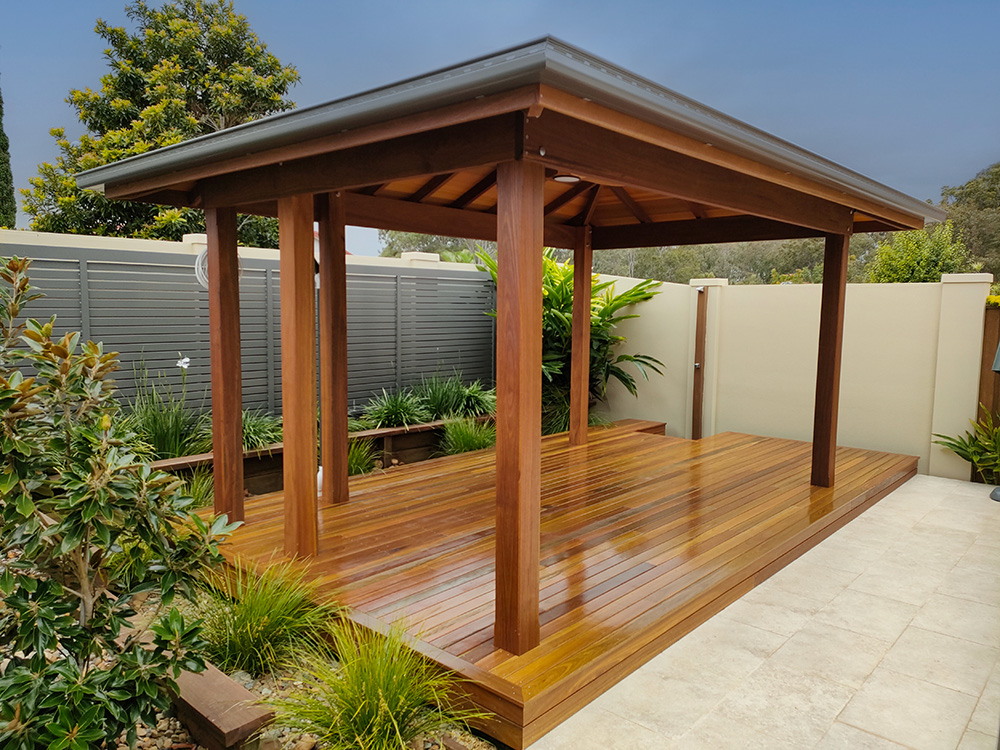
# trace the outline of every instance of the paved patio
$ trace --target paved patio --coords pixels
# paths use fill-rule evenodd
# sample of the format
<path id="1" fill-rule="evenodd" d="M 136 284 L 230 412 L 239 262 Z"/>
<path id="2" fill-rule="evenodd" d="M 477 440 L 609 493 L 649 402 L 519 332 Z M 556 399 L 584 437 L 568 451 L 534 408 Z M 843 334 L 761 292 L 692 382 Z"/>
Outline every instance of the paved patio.
<path id="1" fill-rule="evenodd" d="M 990 487 L 920 475 L 674 645 L 534 744 L 531 750 L 742 749 L 780 750 L 831 749 L 996 750 L 1000 713 L 1000 504 L 988 500 Z"/>

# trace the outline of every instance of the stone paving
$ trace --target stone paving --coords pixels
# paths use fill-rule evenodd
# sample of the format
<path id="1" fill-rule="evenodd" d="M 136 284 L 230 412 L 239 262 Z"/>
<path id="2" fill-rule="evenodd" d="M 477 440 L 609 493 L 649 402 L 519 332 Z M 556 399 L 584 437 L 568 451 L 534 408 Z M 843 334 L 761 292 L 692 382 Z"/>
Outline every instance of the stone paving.
<path id="1" fill-rule="evenodd" d="M 1000 506 L 989 499 L 990 486 L 919 475 L 858 518 L 658 656 L 533 745 L 530 750 L 724 750 L 728 748 L 747 750 L 996 750 L 1000 710 Z"/>

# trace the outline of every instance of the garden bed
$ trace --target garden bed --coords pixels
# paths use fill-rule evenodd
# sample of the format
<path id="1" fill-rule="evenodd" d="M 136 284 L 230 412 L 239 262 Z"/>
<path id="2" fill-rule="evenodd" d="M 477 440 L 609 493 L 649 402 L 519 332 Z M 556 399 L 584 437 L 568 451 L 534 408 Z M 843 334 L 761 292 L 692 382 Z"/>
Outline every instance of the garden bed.
<path id="1" fill-rule="evenodd" d="M 431 422 L 403 427 L 387 427 L 358 431 L 350 433 L 351 440 L 372 440 L 381 459 L 381 468 L 418 462 L 435 456 L 442 437 L 445 420 L 436 420 Z M 244 452 L 244 485 L 247 492 L 254 495 L 283 490 L 283 443 L 275 443 L 263 448 Z M 153 468 L 180 475 L 186 475 L 201 467 L 211 466 L 213 462 L 213 452 L 159 460 L 151 464 Z M 475 421 L 485 421 L 492 418 L 488 416 L 479 416 Z"/>

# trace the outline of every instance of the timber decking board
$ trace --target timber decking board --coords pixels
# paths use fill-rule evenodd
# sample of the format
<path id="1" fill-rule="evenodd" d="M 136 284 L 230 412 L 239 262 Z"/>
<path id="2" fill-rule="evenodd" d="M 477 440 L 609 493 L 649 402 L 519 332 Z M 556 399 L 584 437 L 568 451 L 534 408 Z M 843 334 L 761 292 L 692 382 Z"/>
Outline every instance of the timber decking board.
<path id="1" fill-rule="evenodd" d="M 636 420 L 591 430 L 586 444 L 570 447 L 566 433 L 542 439 L 540 608 L 541 644 L 519 657 L 494 647 L 494 453 L 489 450 L 427 461 L 351 480 L 349 503 L 319 507 L 319 554 L 308 562 L 323 591 L 335 594 L 365 627 L 382 627 L 402 618 L 422 653 L 474 682 L 466 688 L 473 700 L 499 716 L 488 730 L 515 748 L 526 746 L 640 665 L 848 521 L 915 473 L 916 458 L 838 447 L 836 485 L 828 488 L 810 486 L 810 443 L 732 433 L 692 441 L 656 435 L 657 425 Z M 224 550 L 267 564 L 281 535 L 283 494 L 273 493 L 248 500 L 246 524 Z"/>

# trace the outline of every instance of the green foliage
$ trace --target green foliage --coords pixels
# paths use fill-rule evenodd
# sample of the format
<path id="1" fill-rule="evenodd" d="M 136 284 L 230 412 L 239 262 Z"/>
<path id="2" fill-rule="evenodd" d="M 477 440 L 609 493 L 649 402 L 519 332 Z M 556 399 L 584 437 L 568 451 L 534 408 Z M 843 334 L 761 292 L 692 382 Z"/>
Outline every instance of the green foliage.
<path id="1" fill-rule="evenodd" d="M 322 745 L 337 750 L 402 750 L 420 735 L 435 735 L 448 728 L 464 726 L 470 720 L 484 717 L 480 713 L 459 709 L 450 697 L 456 685 L 454 678 L 425 659 L 407 645 L 404 628 L 397 622 L 386 635 L 375 634 L 344 620 L 331 629 L 331 638 L 340 665 L 333 663 L 321 652 L 313 655 L 304 662 L 305 679 L 303 689 L 272 702 L 276 710 L 276 723 L 315 736 Z"/>
<path id="2" fill-rule="evenodd" d="M 348 432 L 350 433 L 363 431 L 373 428 L 366 420 L 353 417 L 348 417 Z"/>
<path id="3" fill-rule="evenodd" d="M 494 414 L 496 410 L 496 393 L 495 389 L 486 389 L 478 379 L 466 387 L 463 409 L 462 413 L 468 416 L 477 416 L 489 414 Z"/>
<path id="4" fill-rule="evenodd" d="M 939 282 L 942 274 L 979 270 L 979 265 L 975 263 L 961 240 L 955 237 L 953 224 L 949 221 L 935 226 L 931 229 L 897 232 L 890 235 L 888 240 L 879 244 L 874 257 L 868 267 L 868 281 L 875 283 L 923 282 Z"/>
<path id="5" fill-rule="evenodd" d="M 139 0 L 126 6 L 126 13 L 136 28 L 132 32 L 99 19 L 95 31 L 107 44 L 106 56 L 111 70 L 102 77 L 100 90 L 73 89 L 67 99 L 88 131 L 76 142 L 68 140 L 62 127 L 51 130 L 61 153 L 54 164 L 43 163 L 22 196 L 33 230 L 177 240 L 185 233 L 203 231 L 204 221 L 200 211 L 107 200 L 98 193 L 77 189 L 74 176 L 79 172 L 292 108 L 285 95 L 300 77 L 294 68 L 282 65 L 251 29 L 245 17 L 235 14 L 231 0 L 173 0 L 156 9 Z M 274 220 L 243 216 L 240 221 L 241 243 L 276 248 L 277 235 Z"/>
<path id="6" fill-rule="evenodd" d="M 376 427 L 402 427 L 431 421 L 431 414 L 421 398 L 412 391 L 404 389 L 390 393 L 383 389 L 382 394 L 373 398 L 366 407 L 363 415 L 365 420 Z"/>
<path id="7" fill-rule="evenodd" d="M 983 262 L 985 270 L 1000 278 L 1000 161 L 982 170 L 972 179 L 959 187 L 943 187 L 942 192 L 942 203 L 971 254 Z"/>
<path id="8" fill-rule="evenodd" d="M 952 451 L 965 460 L 971 463 L 975 471 L 986 484 L 1000 484 L 1000 424 L 984 406 L 980 405 L 982 416 L 978 421 L 970 421 L 973 429 L 958 438 L 935 434 L 935 443 Z"/>
<path id="9" fill-rule="evenodd" d="M 201 466 L 193 470 L 186 480 L 186 492 L 192 497 L 195 507 L 199 508 L 212 506 L 214 499 L 214 474 L 211 466 Z"/>
<path id="10" fill-rule="evenodd" d="M 467 391 L 460 375 L 456 374 L 448 378 L 437 376 L 422 379 L 421 384 L 413 389 L 413 393 L 422 400 L 430 415 L 431 419 L 442 419 L 463 414 L 465 407 Z"/>
<path id="11" fill-rule="evenodd" d="M 374 470 L 376 465 L 377 452 L 374 441 L 370 439 L 351 439 L 348 444 L 348 474 L 353 476 L 368 473 Z"/>
<path id="12" fill-rule="evenodd" d="M 134 744 L 137 722 L 153 723 L 156 711 L 166 709 L 179 671 L 203 669 L 198 623 L 187 623 L 175 607 L 162 617 L 157 610 L 148 626 L 126 631 L 137 594 L 155 591 L 161 609 L 170 607 L 176 594 L 192 598 L 205 568 L 221 561 L 216 540 L 232 529 L 223 516 L 207 523 L 189 513 L 192 502 L 178 480 L 139 461 L 133 449 L 136 439 L 119 417 L 110 376 L 119 366 L 115 355 L 93 341 L 81 344 L 78 332 L 55 337 L 53 321 L 19 320 L 24 305 L 37 298 L 28 281 L 29 261 L 13 258 L 0 261 L 0 487 L 0 593 L 0 747 L 22 750 L 96 746 L 123 733 Z M 128 573 L 108 562 L 116 555 L 138 550 L 128 560 Z M 20 367 L 29 368 L 35 375 L 27 378 Z"/>
<path id="13" fill-rule="evenodd" d="M 818 283 L 821 278 L 824 253 L 823 241 L 815 238 L 790 240 L 745 242 L 711 245 L 604 250 L 594 255 L 594 269 L 596 273 L 634 278 L 650 278 L 668 282 L 686 284 L 693 278 L 728 278 L 731 284 L 798 283 Z M 849 282 L 864 281 L 864 267 L 873 252 L 878 235 L 859 234 L 852 237 L 850 247 Z"/>
<path id="14" fill-rule="evenodd" d="M 496 427 L 491 421 L 479 421 L 468 417 L 446 421 L 443 428 L 443 433 L 439 448 L 441 455 L 453 455 L 493 447 L 496 443 Z"/>
<path id="15" fill-rule="evenodd" d="M 202 419 L 198 412 L 187 405 L 186 370 L 182 370 L 182 389 L 177 394 L 161 375 L 158 383 L 150 380 L 147 371 L 143 368 L 135 372 L 136 394 L 129 405 L 129 411 L 126 419 L 127 425 L 143 442 L 151 447 L 155 459 L 173 458 L 199 453 L 196 435 Z"/>
<path id="16" fill-rule="evenodd" d="M 648 300 L 657 294 L 658 281 L 646 280 L 619 294 L 615 294 L 613 281 L 602 281 L 595 276 L 591 279 L 592 297 L 591 311 L 589 395 L 592 401 L 604 400 L 610 378 L 616 379 L 632 396 L 637 394 L 635 377 L 626 367 L 630 367 L 646 378 L 648 369 L 659 374 L 662 363 L 649 355 L 616 353 L 616 349 L 625 342 L 625 338 L 614 333 L 618 324 L 638 315 L 628 311 L 632 306 Z M 567 401 L 570 390 L 570 370 L 572 339 L 573 266 L 556 262 L 553 251 L 545 250 L 543 271 L 543 310 L 542 314 L 543 346 L 542 360 L 543 376 L 543 412 L 549 406 Z M 496 283 L 497 277 L 496 260 L 481 254 L 480 259 Z"/>
<path id="17" fill-rule="evenodd" d="M 4 111 L 2 93 L 0 93 L 0 228 L 14 228 L 16 220 L 16 204 L 14 196 L 13 178 L 10 161 L 9 142 L 3 127 L 3 117 Z"/>
<path id="18" fill-rule="evenodd" d="M 483 244 L 488 248 L 495 248 L 495 243 L 477 243 L 472 240 L 391 230 L 379 229 L 378 234 L 379 240 L 383 247 L 381 257 L 400 257 L 403 252 L 422 252 L 441 254 L 442 259 L 454 262 L 475 262 L 474 255 Z"/>
<path id="19" fill-rule="evenodd" d="M 566 391 L 551 389 L 543 389 L 542 414 L 542 421 L 541 428 L 542 434 L 548 435 L 568 431 L 570 426 L 570 394 Z M 608 424 L 608 419 L 591 410 L 588 414 L 588 426 L 598 426 Z"/>
<path id="20" fill-rule="evenodd" d="M 204 636 L 208 644 L 205 652 L 215 665 L 227 672 L 242 670 L 256 676 L 269 672 L 289 659 L 297 650 L 316 644 L 338 607 L 329 603 L 317 603 L 318 587 L 316 582 L 308 580 L 305 569 L 290 562 L 270 562 L 258 575 L 248 563 L 239 562 L 233 567 L 220 571 L 209 579 L 207 602 L 204 614 Z"/>
<path id="21" fill-rule="evenodd" d="M 270 414 L 262 410 L 243 410 L 242 415 L 242 439 L 244 451 L 261 450 L 283 440 L 283 427 L 281 418 Z M 199 422 L 194 434 L 186 447 L 190 454 L 207 453 L 213 451 L 213 433 L 211 415 L 207 413 Z"/>

